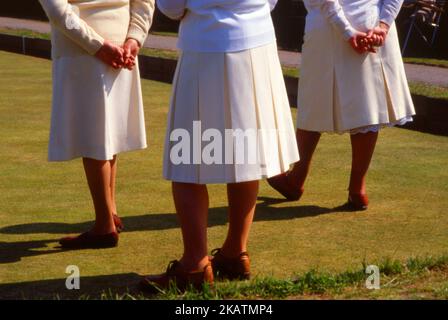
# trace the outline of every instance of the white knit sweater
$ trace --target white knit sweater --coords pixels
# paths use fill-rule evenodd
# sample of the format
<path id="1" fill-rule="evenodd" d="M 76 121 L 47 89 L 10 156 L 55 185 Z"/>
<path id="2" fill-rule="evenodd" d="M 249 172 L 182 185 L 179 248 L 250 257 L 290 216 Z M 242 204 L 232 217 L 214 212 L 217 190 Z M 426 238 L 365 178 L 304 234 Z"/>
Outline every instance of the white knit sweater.
<path id="1" fill-rule="evenodd" d="M 182 19 L 180 25 L 178 47 L 184 51 L 211 52 L 231 52 L 244 50 L 268 44 L 275 41 L 275 34 L 270 12 L 276 6 L 277 0 L 157 0 L 158 7 L 164 14 L 173 19 Z"/>
<path id="2" fill-rule="evenodd" d="M 53 58 L 83 54 L 95 54 L 106 40 L 119 45 L 123 44 L 127 38 L 132 38 L 143 44 L 147 36 L 152 20 L 155 4 L 155 0 L 39 0 L 47 15 L 52 26 L 52 36 Z"/>
<path id="3" fill-rule="evenodd" d="M 384 22 L 390 26 L 395 20 L 403 4 L 403 0 L 303 0 L 308 13 L 306 20 L 306 32 L 315 29 L 319 28 L 322 17 L 328 20 L 341 34 L 347 40 L 358 31 L 365 31 L 372 28 L 381 21 Z"/>

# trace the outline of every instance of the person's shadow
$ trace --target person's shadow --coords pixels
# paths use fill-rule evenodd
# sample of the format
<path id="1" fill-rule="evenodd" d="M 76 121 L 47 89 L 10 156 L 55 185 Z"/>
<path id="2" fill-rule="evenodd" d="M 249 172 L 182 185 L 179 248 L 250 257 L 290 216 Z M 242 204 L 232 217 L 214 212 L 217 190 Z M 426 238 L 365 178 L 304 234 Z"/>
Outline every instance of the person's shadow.
<path id="1" fill-rule="evenodd" d="M 263 221 L 286 220 L 296 219 L 315 216 L 337 212 L 349 211 L 346 207 L 342 206 L 334 208 L 326 208 L 312 205 L 302 206 L 295 202 L 291 202 L 291 206 L 283 207 L 275 207 L 274 205 L 286 201 L 273 198 L 265 197 L 259 197 L 262 203 L 258 203 L 254 221 Z M 62 250 L 58 248 L 48 248 L 47 246 L 58 241 L 58 239 L 44 239 L 46 240 L 10 242 L 0 242 L 0 264 L 11 263 L 19 261 L 23 258 L 39 255 L 57 253 Z M 91 220 L 74 224 L 47 222 L 23 224 L 7 226 L 0 229 L 0 233 L 5 234 L 37 234 L 41 233 L 50 234 L 76 234 L 87 230 L 92 224 Z M 121 217 L 125 227 L 125 232 L 166 230 L 180 227 L 175 213 L 154 213 L 149 214 Z M 209 226 L 218 226 L 227 224 L 227 207 L 210 208 L 209 215 Z"/>
<path id="2" fill-rule="evenodd" d="M 135 273 L 125 273 L 121 274 L 94 276 L 84 276 L 80 273 L 79 284 L 79 288 L 75 287 L 75 281 L 68 279 L 69 285 L 67 288 L 67 278 L 57 279 L 40 280 L 34 281 L 15 283 L 4 283 L 0 284 L 0 299 L 4 300 L 31 299 L 99 299 L 103 298 L 108 299 L 113 299 L 117 297 L 126 298 L 125 295 L 129 293 L 133 297 L 140 295 L 138 288 L 138 283 L 141 279 L 141 276 Z M 67 273 L 67 277 L 71 275 Z"/>
<path id="3" fill-rule="evenodd" d="M 30 257 L 40 255 L 53 253 L 60 252 L 60 250 L 54 249 L 48 249 L 47 245 L 55 241 L 56 240 L 50 239 L 45 240 L 29 241 L 7 242 L 0 241 L 0 264 L 13 263 L 19 261 L 25 257 Z"/>

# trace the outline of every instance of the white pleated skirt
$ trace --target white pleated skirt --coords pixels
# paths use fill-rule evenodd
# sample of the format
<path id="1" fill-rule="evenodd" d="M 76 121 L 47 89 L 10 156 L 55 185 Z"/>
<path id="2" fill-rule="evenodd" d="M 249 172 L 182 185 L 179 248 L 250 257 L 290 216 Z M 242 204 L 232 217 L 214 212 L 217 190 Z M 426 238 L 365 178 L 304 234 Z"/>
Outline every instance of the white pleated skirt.
<path id="1" fill-rule="evenodd" d="M 63 161 L 81 157 L 85 157 L 100 160 L 110 160 L 118 153 L 146 148 L 146 138 L 142 95 L 138 65 L 131 71 L 125 69 L 115 70 L 91 55 L 79 55 L 70 57 L 61 57 L 53 60 L 53 97 L 50 136 L 48 156 L 49 161 Z"/>
<path id="2" fill-rule="evenodd" d="M 174 81 L 166 135 L 164 162 L 164 178 L 178 182 L 203 184 L 218 183 L 234 183 L 257 180 L 286 172 L 299 158 L 298 151 L 290 108 L 277 51 L 276 43 L 239 52 L 219 53 L 183 52 L 179 60 Z"/>
<path id="3" fill-rule="evenodd" d="M 339 34 L 337 30 L 320 15 L 314 15 L 306 19 L 322 19 L 322 21 L 310 21 L 310 24 L 315 22 L 320 26 L 307 31 L 304 38 L 298 95 L 297 127 L 304 130 L 323 132 L 342 133 L 347 132 L 354 133 L 370 131 L 377 131 L 382 127 L 400 125 L 412 120 L 415 111 L 408 85 L 399 45 L 396 27 L 392 24 L 384 46 L 379 48 L 377 53 L 357 54 Z"/>

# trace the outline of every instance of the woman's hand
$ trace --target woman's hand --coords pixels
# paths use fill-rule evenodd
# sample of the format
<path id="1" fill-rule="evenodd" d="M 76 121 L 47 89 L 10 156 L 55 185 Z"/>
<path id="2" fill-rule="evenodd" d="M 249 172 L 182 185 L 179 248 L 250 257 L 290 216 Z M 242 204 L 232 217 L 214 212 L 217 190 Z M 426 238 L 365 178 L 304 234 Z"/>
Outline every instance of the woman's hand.
<path id="1" fill-rule="evenodd" d="M 111 66 L 116 69 L 123 67 L 125 62 L 124 57 L 124 49 L 106 40 L 101 48 L 96 52 L 95 56 L 106 64 Z"/>
<path id="2" fill-rule="evenodd" d="M 368 51 L 369 47 L 365 40 L 367 35 L 366 33 L 360 32 L 356 32 L 354 36 L 351 37 L 348 41 L 350 45 L 357 53 L 362 54 Z"/>
<path id="3" fill-rule="evenodd" d="M 380 25 L 370 30 L 365 34 L 359 32 L 349 39 L 349 42 L 353 49 L 360 54 L 367 52 L 377 53 L 376 47 L 384 46 L 389 29 L 389 26 L 383 22 L 381 22 Z"/>
<path id="4" fill-rule="evenodd" d="M 382 22 L 380 22 L 379 26 L 376 27 L 368 32 L 366 39 L 369 41 L 371 47 L 378 47 L 383 46 L 386 40 L 389 29 L 389 27 L 386 23 Z"/>
<path id="5" fill-rule="evenodd" d="M 134 39 L 130 38 L 128 39 L 127 39 L 123 47 L 124 53 L 124 67 L 130 70 L 134 68 L 136 62 L 136 58 L 138 55 L 140 49 L 140 45 L 139 42 Z"/>

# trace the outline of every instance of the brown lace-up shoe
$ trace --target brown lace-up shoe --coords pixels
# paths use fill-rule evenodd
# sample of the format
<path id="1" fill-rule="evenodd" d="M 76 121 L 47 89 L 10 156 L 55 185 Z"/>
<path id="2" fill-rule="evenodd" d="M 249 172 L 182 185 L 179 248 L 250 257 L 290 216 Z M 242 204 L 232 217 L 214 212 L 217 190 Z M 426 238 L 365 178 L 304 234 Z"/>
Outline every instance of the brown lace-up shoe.
<path id="1" fill-rule="evenodd" d="M 233 258 L 229 258 L 223 255 L 220 248 L 212 250 L 212 257 L 211 261 L 212 267 L 214 272 L 217 277 L 226 279 L 231 280 L 246 280 L 250 279 L 250 261 L 248 252 L 243 252 L 237 257 Z"/>
<path id="2" fill-rule="evenodd" d="M 150 293 L 157 293 L 173 285 L 178 288 L 181 292 L 185 291 L 190 286 L 191 286 L 200 292 L 203 288 L 203 284 L 207 284 L 212 288 L 214 280 L 212 267 L 210 263 L 206 265 L 202 271 L 194 272 L 187 272 L 183 270 L 179 261 L 175 260 L 170 262 L 165 273 L 157 275 L 151 275 L 146 277 L 141 280 L 139 286 L 141 290 Z"/>
<path id="3" fill-rule="evenodd" d="M 94 234 L 89 231 L 77 236 L 72 237 L 68 237 L 62 238 L 59 242 L 62 248 L 69 249 L 86 249 L 90 248 L 92 249 L 117 247 L 119 238 L 118 233 L 114 232 L 104 235 L 100 235 Z"/>

